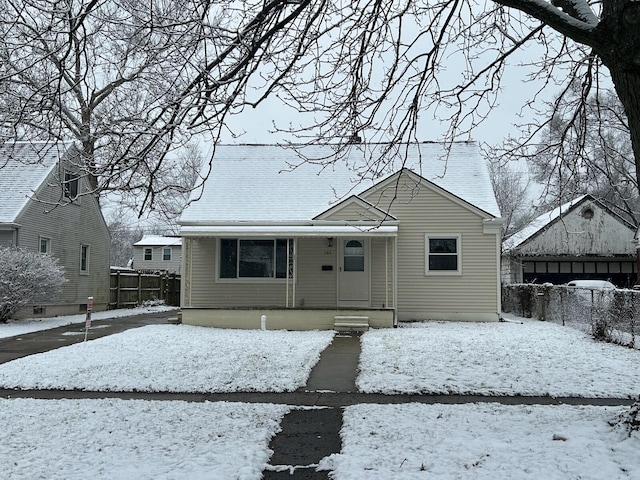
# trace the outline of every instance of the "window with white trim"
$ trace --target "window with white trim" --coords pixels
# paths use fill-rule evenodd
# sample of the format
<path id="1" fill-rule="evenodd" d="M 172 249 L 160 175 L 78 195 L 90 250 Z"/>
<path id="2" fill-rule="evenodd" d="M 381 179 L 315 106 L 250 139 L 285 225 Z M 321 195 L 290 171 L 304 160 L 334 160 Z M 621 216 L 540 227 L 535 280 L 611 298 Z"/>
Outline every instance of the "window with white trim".
<path id="1" fill-rule="evenodd" d="M 145 261 L 151 261 L 153 258 L 153 249 L 150 247 L 145 247 L 143 257 Z"/>
<path id="2" fill-rule="evenodd" d="M 219 239 L 219 279 L 284 279 L 287 275 L 287 239 Z"/>
<path id="3" fill-rule="evenodd" d="M 461 234 L 447 234 L 429 235 L 425 235 L 425 274 L 461 274 Z"/>
<path id="4" fill-rule="evenodd" d="M 165 261 L 171 261 L 172 257 L 172 248 L 170 247 L 164 247 L 163 250 L 163 255 L 162 260 Z"/>
<path id="5" fill-rule="evenodd" d="M 43 254 L 50 254 L 51 252 L 51 241 L 49 238 L 43 237 L 39 237 L 39 252 Z"/>

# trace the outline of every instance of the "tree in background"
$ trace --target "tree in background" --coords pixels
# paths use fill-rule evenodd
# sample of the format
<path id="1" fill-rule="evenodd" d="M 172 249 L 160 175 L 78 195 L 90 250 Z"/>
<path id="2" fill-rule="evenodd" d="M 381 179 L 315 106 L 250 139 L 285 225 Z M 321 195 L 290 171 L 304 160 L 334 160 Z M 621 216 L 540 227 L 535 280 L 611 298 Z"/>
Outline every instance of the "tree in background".
<path id="1" fill-rule="evenodd" d="M 58 264 L 58 259 L 52 256 L 29 251 L 14 247 L 8 247 L 0 246 L 0 323 L 5 323 L 20 309 L 31 304 L 55 302 L 60 295 L 62 286 L 66 281 L 63 267 Z"/>
<path id="2" fill-rule="evenodd" d="M 67 0 L 45 3 L 34 0 L 0 0 L 0 110 L 9 138 L 74 139 L 82 146 L 95 192 L 111 189 L 143 191 L 142 212 L 157 199 L 156 191 L 163 188 L 159 173 L 169 154 L 195 134 L 208 130 L 214 144 L 226 127 L 228 117 L 274 96 L 300 113 L 300 120 L 286 129 L 300 141 L 336 143 L 338 151 L 349 149 L 357 139 L 416 142 L 420 123 L 444 122 L 448 127 L 447 140 L 468 135 L 496 107 L 509 67 L 526 70 L 531 81 L 528 107 L 534 110 L 534 121 L 524 123 L 522 143 L 533 143 L 551 119 L 538 99 L 551 88 L 560 88 L 562 97 L 579 86 L 572 121 L 578 122 L 590 97 L 599 98 L 601 88 L 613 85 L 627 118 L 638 178 L 640 170 L 640 57 L 640 3 L 629 0 L 590 2 L 586 0 L 499 0 L 483 5 L 465 1 L 359 0 L 337 3 L 326 0 L 251 0 L 243 2 L 184 0 L 152 0 L 143 4 L 126 0 Z M 372 159 L 371 174 L 385 167 L 385 159 Z"/>
<path id="3" fill-rule="evenodd" d="M 496 199 L 504 222 L 502 228 L 503 239 L 507 237 L 526 226 L 538 215 L 539 211 L 536 207 L 530 193 L 531 181 L 527 168 L 517 170 L 514 166 L 499 159 L 495 159 L 489 163 L 489 172 Z"/>
<path id="4" fill-rule="evenodd" d="M 545 195 L 540 204 L 552 208 L 584 194 L 590 194 L 602 201 L 615 211 L 634 223 L 640 219 L 640 199 L 634 171 L 635 166 L 627 120 L 622 107 L 614 92 L 597 97 L 590 97 L 584 107 L 583 114 L 580 119 L 573 119 L 574 106 L 560 104 L 543 134 L 544 142 L 529 155 L 524 155 L 531 168 L 534 180 L 544 186 Z"/>

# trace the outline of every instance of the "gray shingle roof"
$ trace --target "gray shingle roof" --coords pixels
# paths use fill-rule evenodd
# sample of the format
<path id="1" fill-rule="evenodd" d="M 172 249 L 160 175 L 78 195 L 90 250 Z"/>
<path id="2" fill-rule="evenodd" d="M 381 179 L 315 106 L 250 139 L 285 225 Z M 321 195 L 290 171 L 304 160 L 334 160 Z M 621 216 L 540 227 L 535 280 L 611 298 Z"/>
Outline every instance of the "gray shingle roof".
<path id="1" fill-rule="evenodd" d="M 328 163 L 334 156 L 331 146 L 306 146 L 300 150 L 309 161 L 304 162 L 294 150 L 274 145 L 220 145 L 216 147 L 211 173 L 202 191 L 194 190 L 193 201 L 184 211 L 180 221 L 184 223 L 211 223 L 244 222 L 250 223 L 295 222 L 308 221 L 350 195 L 360 193 L 404 167 L 409 168 L 419 175 L 476 207 L 496 217 L 500 215 L 491 184 L 486 162 L 476 144 L 468 142 L 452 144 L 448 153 L 443 143 L 403 144 L 397 147 L 397 154 L 388 156 L 383 168 L 373 161 L 387 145 L 354 145 L 346 155 L 333 163 Z"/>
<path id="2" fill-rule="evenodd" d="M 44 142 L 21 142 L 11 143 L 0 144 L 0 223 L 13 223 L 28 201 L 54 168 L 58 160 L 65 150 L 64 145 Z"/>

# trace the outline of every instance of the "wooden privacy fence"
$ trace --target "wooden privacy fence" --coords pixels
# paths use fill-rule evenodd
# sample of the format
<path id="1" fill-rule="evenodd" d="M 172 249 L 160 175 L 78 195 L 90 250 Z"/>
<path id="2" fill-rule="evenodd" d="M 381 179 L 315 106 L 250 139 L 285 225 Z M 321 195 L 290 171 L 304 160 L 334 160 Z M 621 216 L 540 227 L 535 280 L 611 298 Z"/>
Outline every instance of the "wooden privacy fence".
<path id="1" fill-rule="evenodd" d="M 109 308 L 112 309 L 133 307 L 141 304 L 147 301 L 153 301 L 162 300 L 168 305 L 179 306 L 180 300 L 180 276 L 176 274 L 153 273 L 127 272 L 118 271 L 116 272 L 111 272 L 110 283 L 110 297 Z"/>

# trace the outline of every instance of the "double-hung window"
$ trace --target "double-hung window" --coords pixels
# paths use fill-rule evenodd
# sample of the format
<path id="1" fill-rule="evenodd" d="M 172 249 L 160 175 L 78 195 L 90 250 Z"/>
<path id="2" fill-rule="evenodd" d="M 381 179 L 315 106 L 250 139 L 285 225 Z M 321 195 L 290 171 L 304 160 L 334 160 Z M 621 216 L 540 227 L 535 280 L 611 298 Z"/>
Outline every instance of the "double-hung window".
<path id="1" fill-rule="evenodd" d="M 461 234 L 431 235 L 427 234 L 425 237 L 425 255 L 426 259 L 425 266 L 425 273 L 428 275 L 438 274 L 445 275 L 460 274 L 462 270 L 461 265 Z"/>
<path id="2" fill-rule="evenodd" d="M 145 247 L 144 250 L 144 255 L 143 257 L 145 261 L 151 261 L 153 258 L 153 249 L 150 247 Z"/>
<path id="3" fill-rule="evenodd" d="M 165 261 L 171 261 L 172 257 L 172 248 L 170 247 L 164 247 L 163 250 L 163 255 L 162 260 Z"/>
<path id="4" fill-rule="evenodd" d="M 43 237 L 39 237 L 39 252 L 43 254 L 50 254 L 51 252 L 51 241 L 49 238 Z"/>
<path id="5" fill-rule="evenodd" d="M 219 279 L 284 279 L 287 275 L 287 254 L 288 244 L 287 239 L 221 239 L 219 245 Z"/>

